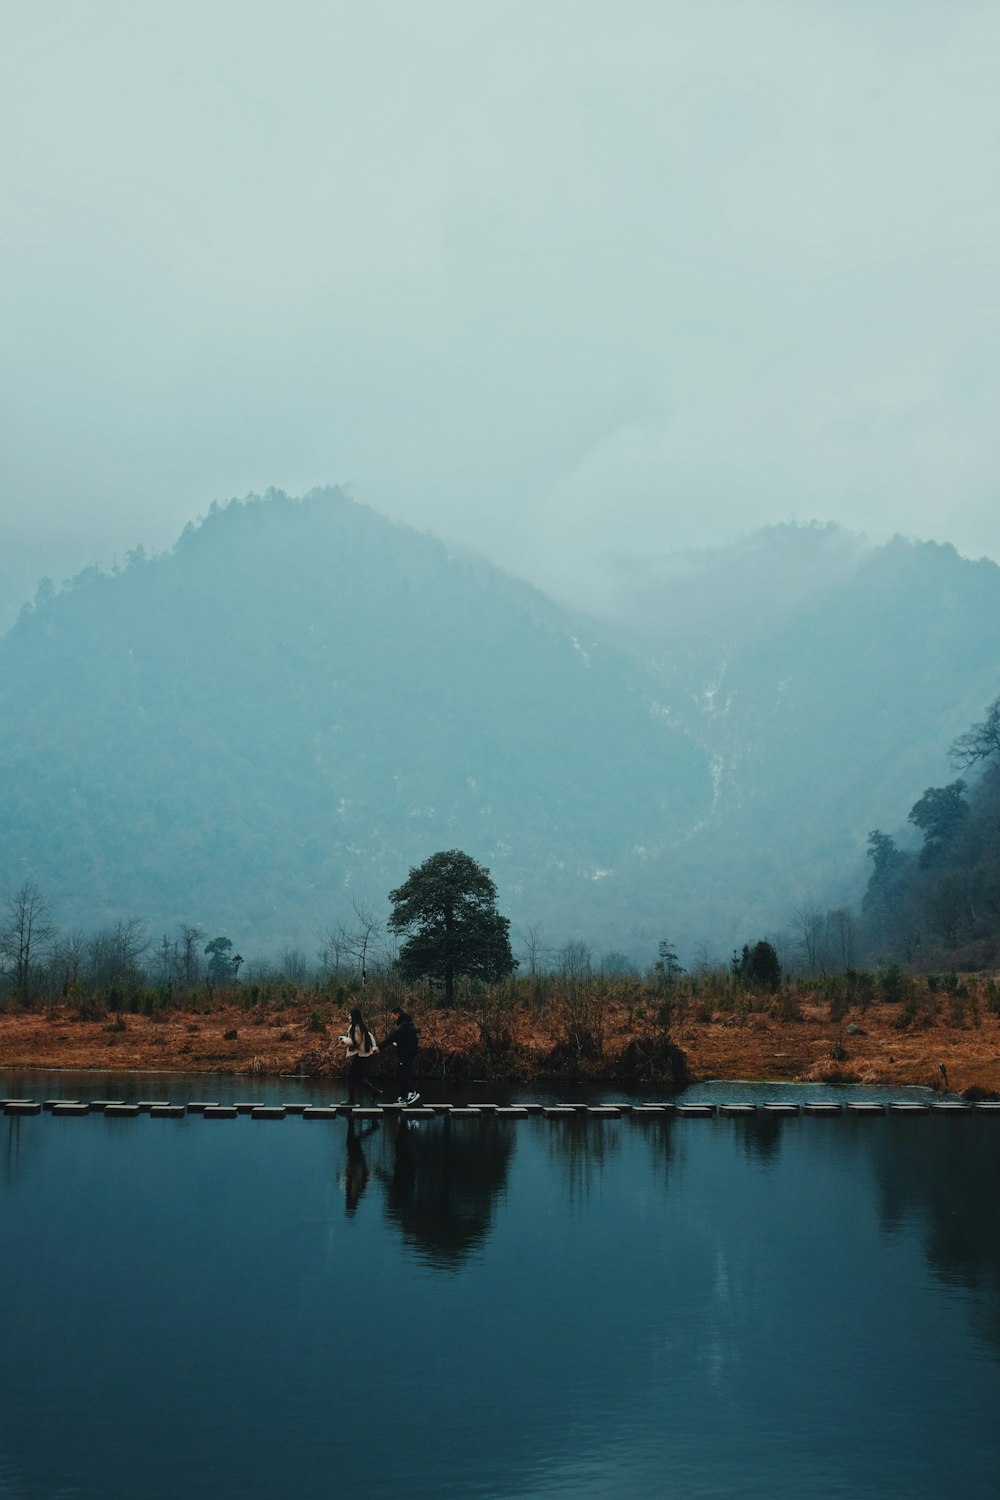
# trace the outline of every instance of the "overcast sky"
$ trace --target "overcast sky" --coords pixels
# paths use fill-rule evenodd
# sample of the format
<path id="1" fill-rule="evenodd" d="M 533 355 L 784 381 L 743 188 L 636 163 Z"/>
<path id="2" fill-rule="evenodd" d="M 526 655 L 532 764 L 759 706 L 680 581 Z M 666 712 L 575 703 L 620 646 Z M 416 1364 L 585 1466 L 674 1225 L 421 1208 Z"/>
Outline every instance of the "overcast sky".
<path id="1" fill-rule="evenodd" d="M 328 482 L 347 483 L 357 498 L 564 593 L 579 593 L 610 557 L 714 544 L 770 520 L 831 518 L 880 538 L 895 531 L 953 541 L 965 554 L 1000 556 L 1000 87 L 1000 5 L 988 0 L 430 0 L 25 0 L 5 7 L 0 46 L 1 523 L 10 549 L 32 542 L 105 562 L 137 542 L 164 547 L 212 501 L 275 485 L 296 494 Z"/>

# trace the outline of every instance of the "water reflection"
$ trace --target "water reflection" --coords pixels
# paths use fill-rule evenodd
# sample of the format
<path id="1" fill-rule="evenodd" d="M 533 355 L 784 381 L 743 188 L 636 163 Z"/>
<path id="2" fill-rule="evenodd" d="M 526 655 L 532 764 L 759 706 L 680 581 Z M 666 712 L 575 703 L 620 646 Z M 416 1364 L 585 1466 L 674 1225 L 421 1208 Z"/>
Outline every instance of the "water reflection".
<path id="1" fill-rule="evenodd" d="M 733 1122 L 736 1126 L 747 1156 L 762 1163 L 771 1164 L 777 1161 L 780 1151 L 783 1119 L 780 1115 L 758 1110 L 754 1115 L 734 1118 Z"/>
<path id="2" fill-rule="evenodd" d="M 962 1118 L 932 1117 L 913 1121 L 889 1120 L 884 1130 L 866 1132 L 866 1143 L 878 1189 L 883 1226 L 889 1234 L 896 1234 L 907 1222 L 916 1221 L 921 1228 L 928 1263 L 935 1277 L 975 1293 L 979 1331 L 1000 1349 L 1000 1139 L 997 1122 L 973 1116 Z"/>
<path id="3" fill-rule="evenodd" d="M 606 1163 L 620 1154 L 621 1140 L 618 1122 L 603 1119 L 591 1120 L 584 1114 L 566 1118 L 551 1119 L 543 1124 L 549 1151 L 564 1173 L 570 1204 L 575 1204 L 589 1198 L 600 1185 Z"/>
<path id="4" fill-rule="evenodd" d="M 497 1200 L 505 1189 L 516 1140 L 515 1130 L 491 1120 L 451 1122 L 446 1118 L 432 1122 L 399 1122 L 384 1133 L 392 1157 L 384 1155 L 376 1171 L 385 1189 L 385 1218 L 401 1230 L 404 1241 L 414 1247 L 429 1264 L 444 1268 L 455 1268 L 487 1241 L 493 1223 Z"/>
<path id="5" fill-rule="evenodd" d="M 347 1160 L 341 1178 L 345 1199 L 345 1213 L 351 1217 L 357 1210 L 360 1200 L 366 1189 L 370 1178 L 370 1171 L 363 1147 L 365 1138 L 376 1133 L 379 1128 L 377 1120 L 356 1127 L 354 1118 L 350 1117 L 347 1124 L 346 1145 Z"/>
<path id="6" fill-rule="evenodd" d="M 425 1500 L 683 1495 L 795 1500 L 805 1493 L 856 1500 L 926 1500 L 946 1492 L 986 1495 L 995 1491 L 1000 1355 L 969 1329 L 996 1318 L 1000 1297 L 995 1186 L 1000 1138 L 997 1120 L 787 1119 L 758 1115 L 697 1122 L 659 1118 L 492 1120 L 279 1123 L 29 1118 L 4 1122 L 16 1165 L 9 1187 L 0 1179 L 0 1263 L 15 1294 L 0 1300 L 1 1483 L 34 1500 L 72 1491 L 78 1500 L 230 1493 L 257 1500 L 300 1491 Z M 377 1446 L 350 1443 L 329 1413 L 346 1399 L 393 1439 Z M 361 1274 L 371 1297 L 340 1295 Z"/>

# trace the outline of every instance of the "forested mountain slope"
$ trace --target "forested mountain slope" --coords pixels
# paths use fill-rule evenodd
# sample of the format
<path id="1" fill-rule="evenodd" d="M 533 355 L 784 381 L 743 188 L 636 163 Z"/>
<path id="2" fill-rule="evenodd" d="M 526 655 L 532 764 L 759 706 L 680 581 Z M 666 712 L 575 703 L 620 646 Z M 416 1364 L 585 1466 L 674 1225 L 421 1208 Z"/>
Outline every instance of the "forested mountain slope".
<path id="1" fill-rule="evenodd" d="M 333 490 L 297 502 L 282 496 L 226 507 L 185 532 L 173 553 L 147 561 L 139 554 L 116 576 L 93 574 L 36 605 L 0 643 L 0 822 L 0 890 L 31 874 L 64 921 L 93 923 L 134 912 L 160 927 L 183 919 L 231 931 L 244 946 L 308 942 L 348 911 L 351 893 L 379 903 L 413 864 L 437 848 L 461 847 L 493 868 L 507 911 L 570 932 L 588 928 L 599 942 L 635 925 L 637 900 L 652 920 L 666 893 L 631 876 L 637 845 L 653 856 L 706 813 L 711 789 L 704 754 L 649 708 L 648 684 L 622 655 L 597 647 L 564 612 L 485 565 L 455 562 L 436 541 L 385 521 Z M 657 882 L 684 878 L 665 866 Z"/>
<path id="2" fill-rule="evenodd" d="M 58 594 L 45 591 L 0 642 L 0 895 L 34 879 L 63 927 L 141 916 L 156 934 L 182 921 L 229 933 L 246 953 L 296 944 L 313 953 L 328 927 L 349 916 L 352 895 L 380 907 L 411 866 L 438 849 L 460 847 L 491 869 L 516 930 L 538 924 L 553 947 L 574 939 L 649 961 L 665 935 L 689 958 L 703 941 L 718 955 L 785 924 L 798 903 L 850 900 L 864 887 L 868 830 L 899 826 L 923 788 L 951 780 L 946 747 L 1000 691 L 1000 568 L 963 560 L 949 547 L 900 541 L 876 549 L 831 528 L 780 528 L 685 562 L 684 575 L 637 569 L 626 581 L 616 622 L 586 621 L 481 562 L 456 560 L 434 539 L 391 524 L 335 490 L 296 500 L 277 494 L 215 510 L 162 557 L 133 556 L 122 572 L 85 574 Z"/>
<path id="3" fill-rule="evenodd" d="M 864 882 L 867 832 L 897 812 L 898 823 L 927 784 L 949 780 L 948 746 L 1000 691 L 1000 570 L 993 562 L 964 560 L 950 546 L 897 540 L 872 548 L 834 528 L 780 527 L 758 534 L 742 545 L 692 559 L 668 600 L 669 577 L 635 579 L 635 608 L 623 601 L 619 625 L 640 641 L 677 714 L 713 762 L 717 791 L 712 818 L 699 843 L 698 864 L 728 868 L 735 885 L 745 893 L 747 918 L 762 928 L 782 921 L 798 902 L 852 900 Z"/>

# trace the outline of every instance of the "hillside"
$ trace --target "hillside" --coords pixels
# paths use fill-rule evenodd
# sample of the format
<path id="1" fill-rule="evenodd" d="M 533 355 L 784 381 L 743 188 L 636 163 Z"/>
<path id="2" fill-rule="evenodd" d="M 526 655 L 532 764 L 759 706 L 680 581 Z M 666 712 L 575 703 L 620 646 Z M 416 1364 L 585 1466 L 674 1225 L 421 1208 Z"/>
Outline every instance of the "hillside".
<path id="1" fill-rule="evenodd" d="M 437 848 L 459 846 L 491 866 L 508 913 L 601 942 L 635 925 L 636 882 L 625 868 L 640 845 L 652 855 L 703 816 L 711 794 L 704 756 L 650 708 L 644 679 L 620 654 L 596 646 L 576 620 L 486 565 L 455 562 L 440 545 L 327 490 L 297 502 L 280 495 L 223 508 L 186 531 L 171 554 L 149 560 L 139 554 L 116 576 L 91 573 L 23 616 L 0 644 L 0 812 L 5 830 L 0 890 L 31 873 L 64 923 L 92 925 L 134 912 L 162 930 L 182 920 L 229 932 L 252 951 L 298 941 L 312 954 L 323 931 L 350 912 L 350 895 L 379 904 L 410 866 Z M 666 895 L 650 887 L 643 903 L 651 915 Z"/>
<path id="2" fill-rule="evenodd" d="M 951 780 L 946 747 L 998 694 L 1000 568 L 962 559 L 950 547 L 899 541 L 878 549 L 832 528 L 775 528 L 716 553 L 633 569 L 615 621 L 586 621 L 484 563 L 454 559 L 441 545 L 328 489 L 296 501 L 277 493 L 215 510 L 161 557 L 133 553 L 120 573 L 86 572 L 59 593 L 45 590 L 0 642 L 0 894 L 34 879 L 63 928 L 141 916 L 156 936 L 183 921 L 228 934 L 250 955 L 298 945 L 311 958 L 329 928 L 350 917 L 352 896 L 385 911 L 385 894 L 434 849 L 460 847 L 491 868 L 516 939 L 532 924 L 555 949 L 573 939 L 649 962 L 666 935 L 689 963 L 702 943 L 716 956 L 787 923 L 798 904 L 859 901 L 867 877 L 866 838 L 870 828 L 898 829 L 924 788 Z"/>
<path id="3" fill-rule="evenodd" d="M 746 899 L 747 930 L 786 922 L 797 903 L 857 901 L 865 883 L 867 830 L 905 826 L 907 810 L 927 786 L 952 780 L 947 751 L 952 739 L 979 718 L 1000 689 L 1000 570 L 993 562 L 964 560 L 950 546 L 897 539 L 878 549 L 831 527 L 777 527 L 748 539 L 744 545 L 686 559 L 682 572 L 646 565 L 620 603 L 618 627 L 638 643 L 680 722 L 704 750 L 714 769 L 716 792 L 712 818 L 699 839 L 698 865 L 725 867 Z"/>

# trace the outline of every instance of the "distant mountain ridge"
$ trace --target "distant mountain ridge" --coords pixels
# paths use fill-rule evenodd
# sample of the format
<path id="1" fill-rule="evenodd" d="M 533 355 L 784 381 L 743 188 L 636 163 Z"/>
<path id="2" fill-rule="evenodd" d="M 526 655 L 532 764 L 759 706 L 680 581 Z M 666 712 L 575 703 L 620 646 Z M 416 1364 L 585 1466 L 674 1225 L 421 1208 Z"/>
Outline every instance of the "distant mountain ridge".
<path id="1" fill-rule="evenodd" d="M 162 557 L 134 555 L 117 575 L 90 574 L 27 611 L 0 642 L 0 895 L 28 876 L 44 890 L 62 924 L 96 925 L 135 913 L 157 933 L 185 920 L 231 934 L 245 952 L 317 946 L 323 932 L 349 914 L 352 894 L 378 906 L 411 866 L 438 848 L 460 847 L 490 867 L 516 929 L 537 924 L 554 946 L 575 938 L 649 961 L 666 934 L 688 955 L 704 940 L 719 954 L 784 922 L 797 901 L 860 896 L 867 829 L 894 826 L 930 782 L 947 778 L 946 747 L 1000 691 L 1000 568 L 962 560 L 951 548 L 898 541 L 878 549 L 830 528 L 776 528 L 745 547 L 689 559 L 679 599 L 657 599 L 666 582 L 654 569 L 625 592 L 617 621 L 598 625 L 481 562 L 456 561 L 437 540 L 391 523 L 332 489 L 294 500 L 278 493 L 216 509 Z"/>
<path id="2" fill-rule="evenodd" d="M 594 889 L 636 844 L 655 849 L 677 838 L 711 795 L 704 759 L 681 733 L 649 713 L 643 677 L 624 657 L 577 633 L 586 628 L 535 592 L 486 566 L 455 563 L 437 541 L 388 522 L 330 490 L 295 501 L 280 495 L 220 509 L 184 533 L 172 554 L 133 563 L 117 576 L 92 576 L 27 613 L 0 644 L 0 713 L 5 727 L 0 802 L 5 829 L 3 885 L 28 868 L 58 908 L 84 923 L 133 911 L 161 925 L 189 919 L 249 934 L 265 945 L 310 938 L 342 916 L 352 893 L 378 900 L 433 848 L 458 846 L 490 865 L 510 905 L 537 921 L 542 907 L 558 922 L 617 926 L 628 910 Z"/>
<path id="3" fill-rule="evenodd" d="M 712 760 L 716 785 L 714 815 L 704 841 L 709 860 L 723 862 L 756 849 L 754 872 L 747 867 L 748 912 L 758 911 L 763 925 L 774 924 L 773 901 L 782 890 L 786 921 L 797 903 L 855 901 L 865 874 L 866 833 L 874 826 L 903 827 L 909 807 L 929 784 L 951 779 L 947 747 L 1000 691 L 1000 568 L 988 560 L 963 560 L 951 546 L 897 539 L 877 548 L 830 528 L 784 528 L 757 534 L 741 554 L 747 570 L 739 603 L 745 610 L 756 567 L 761 587 L 783 578 L 797 555 L 810 586 L 767 604 L 742 632 L 734 628 L 732 572 L 739 548 L 708 555 L 688 579 L 688 589 L 728 600 L 717 616 L 708 615 L 698 630 L 664 631 L 651 647 L 649 631 L 642 632 L 653 670 L 674 700 L 686 703 L 681 718 Z M 761 896 L 757 907 L 749 893 L 754 885 Z"/>

